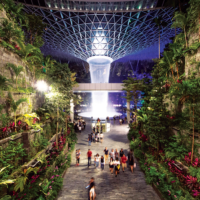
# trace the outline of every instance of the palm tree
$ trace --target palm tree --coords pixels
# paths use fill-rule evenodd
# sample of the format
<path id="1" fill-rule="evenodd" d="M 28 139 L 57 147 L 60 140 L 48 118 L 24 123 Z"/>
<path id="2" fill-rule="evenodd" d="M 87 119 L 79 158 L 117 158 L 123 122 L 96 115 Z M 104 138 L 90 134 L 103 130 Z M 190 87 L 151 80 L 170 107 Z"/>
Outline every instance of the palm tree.
<path id="1" fill-rule="evenodd" d="M 135 109 L 136 114 L 137 112 L 137 105 L 140 92 L 142 90 L 143 86 L 140 81 L 135 78 L 128 77 L 128 80 L 124 80 L 123 83 L 124 83 L 123 85 L 123 89 L 121 89 L 127 92 L 127 96 L 126 97 L 127 101 L 131 101 L 133 98 Z M 136 123 L 136 120 L 135 121 Z"/>
<path id="2" fill-rule="evenodd" d="M 14 100 L 10 92 L 9 91 L 7 101 L 10 105 L 13 112 L 14 112 L 15 126 L 16 128 L 16 112 L 20 104 L 24 102 L 27 102 L 27 98 L 22 98 L 16 101 L 14 101 Z M 15 131 L 16 133 L 16 129 L 15 127 Z"/>
<path id="3" fill-rule="evenodd" d="M 34 77 L 35 79 L 35 67 L 34 63 L 36 60 L 39 61 L 41 60 L 42 56 L 40 49 L 30 44 L 25 45 L 25 44 L 19 41 L 18 43 L 20 48 L 21 49 L 17 52 L 22 56 L 22 61 L 23 61 L 25 65 L 29 65 L 31 64 L 33 65 Z M 25 71 L 25 81 L 26 79 L 26 69 Z M 26 84 L 26 89 L 27 87 L 27 82 Z"/>
<path id="4" fill-rule="evenodd" d="M 44 62 L 47 70 L 48 69 L 49 69 L 53 67 L 56 62 L 56 61 L 51 59 L 51 56 L 48 56 L 44 58 Z"/>
<path id="5" fill-rule="evenodd" d="M 0 74 L 0 89 L 1 91 L 10 90 L 8 89 L 13 86 L 10 84 L 10 80 Z"/>
<path id="6" fill-rule="evenodd" d="M 8 62 L 7 67 L 12 69 L 15 74 L 16 78 L 16 87 L 18 90 L 18 86 L 17 83 L 19 74 L 23 71 L 24 71 L 23 66 L 16 66 L 15 64 L 9 63 Z"/>
<path id="7" fill-rule="evenodd" d="M 158 27 L 159 31 L 159 47 L 158 45 L 159 51 L 159 60 L 160 58 L 160 32 L 161 26 L 162 28 L 166 26 L 168 24 L 164 21 L 163 21 L 161 17 L 156 17 L 158 18 L 154 18 L 154 20 L 153 20 L 157 27 Z"/>
<path id="8" fill-rule="evenodd" d="M 180 75 L 179 71 L 179 67 L 184 61 L 183 62 L 184 57 L 182 45 L 179 43 L 172 43 L 174 44 L 169 44 L 170 50 L 172 50 L 173 54 L 173 61 L 174 61 L 176 65 L 176 69 L 178 78 L 179 80 L 179 75 Z"/>
<path id="9" fill-rule="evenodd" d="M 172 51 L 164 51 L 163 56 L 163 58 L 161 59 L 159 63 L 164 69 L 168 71 L 169 68 L 171 71 L 172 76 L 174 80 L 175 83 L 174 71 L 174 67 L 175 61 L 174 63 L 173 57 L 174 55 Z"/>
<path id="10" fill-rule="evenodd" d="M 171 27 L 173 28 L 177 27 L 181 28 L 184 32 L 185 41 L 186 47 L 188 47 L 187 36 L 186 27 L 188 23 L 188 21 L 185 13 L 179 12 L 175 12 L 175 14 L 173 18 L 174 21 Z"/>

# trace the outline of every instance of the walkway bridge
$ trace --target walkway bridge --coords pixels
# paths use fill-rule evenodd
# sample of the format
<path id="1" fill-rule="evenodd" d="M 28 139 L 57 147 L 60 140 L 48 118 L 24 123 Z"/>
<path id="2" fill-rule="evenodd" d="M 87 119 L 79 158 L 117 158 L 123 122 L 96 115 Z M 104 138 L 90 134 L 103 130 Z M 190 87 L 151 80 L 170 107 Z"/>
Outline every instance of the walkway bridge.
<path id="1" fill-rule="evenodd" d="M 79 83 L 78 86 L 73 88 L 73 91 L 76 92 L 86 92 L 99 91 L 116 92 L 122 92 L 123 84 L 121 83 Z"/>

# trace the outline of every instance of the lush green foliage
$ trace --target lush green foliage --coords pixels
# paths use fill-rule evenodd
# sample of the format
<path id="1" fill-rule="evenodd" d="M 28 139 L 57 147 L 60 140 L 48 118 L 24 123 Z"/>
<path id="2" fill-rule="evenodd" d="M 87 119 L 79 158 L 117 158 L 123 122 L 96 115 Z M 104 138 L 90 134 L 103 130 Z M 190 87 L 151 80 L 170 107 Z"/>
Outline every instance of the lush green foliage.
<path id="1" fill-rule="evenodd" d="M 138 90 L 145 92 L 145 96 L 143 106 L 139 112 L 133 113 L 137 115 L 137 124 L 131 125 L 128 135 L 130 142 L 130 146 L 134 151 L 135 156 L 139 159 L 141 169 L 145 172 L 146 180 L 149 184 L 154 184 L 162 193 L 165 199 L 188 199 L 199 198 L 200 192 L 199 185 L 200 181 L 199 168 L 200 164 L 199 159 L 199 145 L 197 141 L 200 129 L 199 124 L 200 111 L 199 107 L 200 97 L 200 91 L 199 62 L 195 57 L 200 47 L 199 38 L 200 10 L 199 12 L 200 0 L 190 0 L 190 6 L 186 13 L 180 12 L 176 12 L 174 16 L 172 28 L 180 28 L 184 31 L 177 35 L 174 39 L 172 44 L 167 45 L 163 54 L 160 59 L 155 60 L 155 65 L 152 74 L 152 80 L 149 84 L 148 91 L 141 87 Z M 128 93 L 127 98 L 136 98 L 133 94 L 134 89 L 129 84 L 125 88 Z M 141 84 L 141 81 L 134 80 L 135 84 Z M 198 39 L 195 34 L 196 30 L 198 33 Z M 194 38 L 189 38 L 192 33 Z M 189 171 L 185 166 L 189 167 Z M 192 69 L 188 70 L 189 66 Z"/>

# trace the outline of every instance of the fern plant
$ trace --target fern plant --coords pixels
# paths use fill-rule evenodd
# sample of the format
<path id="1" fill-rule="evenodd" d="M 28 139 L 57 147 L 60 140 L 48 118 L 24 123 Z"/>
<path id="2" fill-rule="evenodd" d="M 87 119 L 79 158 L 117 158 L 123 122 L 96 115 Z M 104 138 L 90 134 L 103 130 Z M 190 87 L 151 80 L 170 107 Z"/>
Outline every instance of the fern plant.
<path id="1" fill-rule="evenodd" d="M 7 43 L 12 44 L 10 43 L 14 42 L 18 40 L 19 41 L 23 41 L 24 39 L 24 34 L 22 30 L 14 23 L 9 21 L 8 19 L 4 19 L 0 27 L 0 37 Z"/>
<path id="2" fill-rule="evenodd" d="M 16 179 L 11 179 L 3 180 L 5 179 L 2 180 L 1 178 L 0 182 L 0 186 L 5 185 L 8 187 L 8 184 L 10 184 L 14 183 Z M 0 168 L 0 178 L 1 176 L 3 173 L 3 171 L 9 166 L 5 167 L 4 166 L 1 170 Z"/>
<path id="3" fill-rule="evenodd" d="M 16 80 L 16 87 L 18 90 L 18 84 L 17 86 L 18 82 L 17 84 L 19 74 L 24 71 L 24 70 L 23 66 L 16 66 L 15 64 L 9 63 L 7 64 L 7 68 L 8 68 L 12 69 L 15 74 Z"/>
<path id="4" fill-rule="evenodd" d="M 10 92 L 9 91 L 7 101 L 10 105 L 13 112 L 14 112 L 15 126 L 15 133 L 16 131 L 16 112 L 20 104 L 24 102 L 27 102 L 27 98 L 22 98 L 16 101 L 14 101 L 14 100 Z"/>
<path id="5" fill-rule="evenodd" d="M 21 170 L 20 173 L 16 179 L 14 190 L 17 192 L 19 189 L 21 193 L 23 191 L 25 186 L 28 179 L 28 175 L 33 172 L 35 175 L 39 169 L 38 167 L 32 168 L 30 167 L 26 170 Z"/>
<path id="6" fill-rule="evenodd" d="M 4 76 L 0 74 L 0 91 L 3 91 L 8 90 L 13 86 L 10 84 L 10 80 L 5 77 Z"/>

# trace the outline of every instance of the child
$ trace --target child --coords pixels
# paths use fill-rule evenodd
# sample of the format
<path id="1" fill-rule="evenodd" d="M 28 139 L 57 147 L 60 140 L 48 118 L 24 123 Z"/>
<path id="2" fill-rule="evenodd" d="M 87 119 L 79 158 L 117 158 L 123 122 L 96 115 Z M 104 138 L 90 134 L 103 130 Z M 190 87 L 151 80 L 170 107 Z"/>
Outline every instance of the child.
<path id="1" fill-rule="evenodd" d="M 80 150 L 81 149 L 77 150 L 76 156 L 77 160 L 77 166 L 79 166 L 80 158 Z"/>
<path id="2" fill-rule="evenodd" d="M 99 168 L 99 162 L 100 158 L 98 153 L 96 156 L 96 168 Z"/>
<path id="3" fill-rule="evenodd" d="M 105 165 L 104 161 L 104 158 L 102 154 L 101 159 L 101 168 L 103 172 L 104 168 L 104 163 Z"/>
<path id="4" fill-rule="evenodd" d="M 78 150 L 76 150 L 76 166 L 78 166 Z"/>

